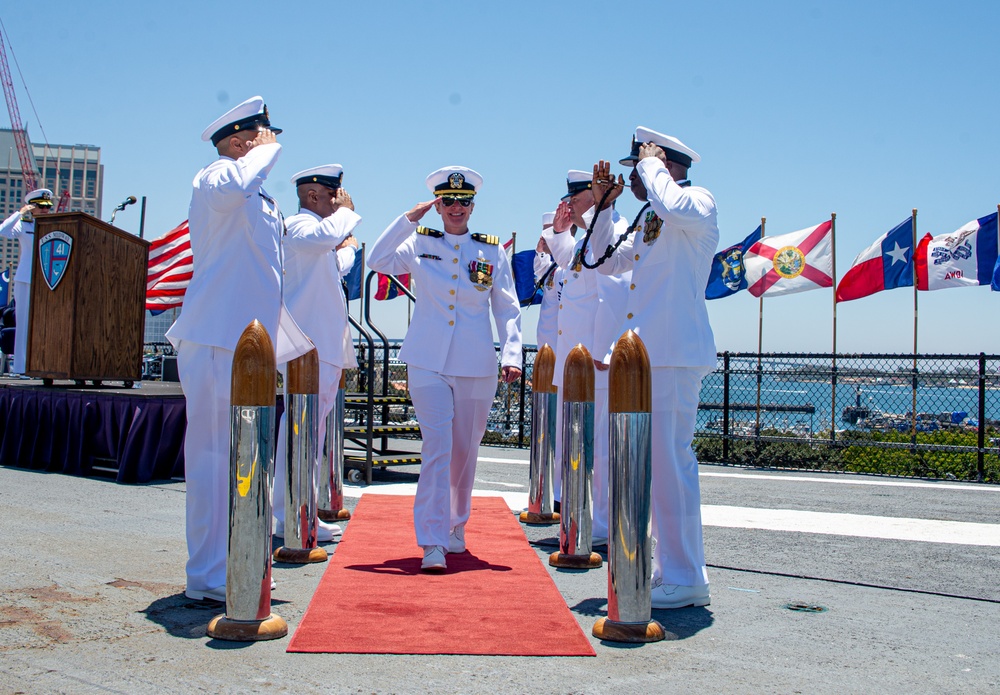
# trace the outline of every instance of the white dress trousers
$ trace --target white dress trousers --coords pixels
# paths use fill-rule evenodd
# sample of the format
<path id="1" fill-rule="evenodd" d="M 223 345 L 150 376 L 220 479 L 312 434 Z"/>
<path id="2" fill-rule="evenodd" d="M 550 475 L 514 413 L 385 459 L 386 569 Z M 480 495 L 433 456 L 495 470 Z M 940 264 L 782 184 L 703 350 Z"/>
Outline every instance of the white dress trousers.
<path id="1" fill-rule="evenodd" d="M 231 377 L 234 352 L 217 347 L 185 342 L 178 350 L 177 367 L 186 398 L 187 427 L 185 437 L 186 533 L 189 554 L 186 568 L 188 588 L 200 591 L 225 586 L 228 536 L 228 501 L 230 466 Z"/>
<path id="2" fill-rule="evenodd" d="M 13 373 L 23 374 L 26 368 L 26 361 L 30 311 L 30 284 L 32 276 L 34 233 L 34 221 L 22 221 L 20 211 L 16 211 L 0 225 L 0 236 L 18 240 L 20 254 L 17 268 L 12 279 L 13 297 L 15 301 L 15 334 L 14 357 L 12 368 Z"/>

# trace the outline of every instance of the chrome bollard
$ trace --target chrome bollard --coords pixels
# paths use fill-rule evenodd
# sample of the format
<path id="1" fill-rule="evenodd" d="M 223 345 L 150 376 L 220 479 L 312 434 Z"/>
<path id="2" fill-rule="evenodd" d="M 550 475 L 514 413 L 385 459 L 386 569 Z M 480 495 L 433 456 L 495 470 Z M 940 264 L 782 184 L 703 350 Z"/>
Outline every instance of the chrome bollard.
<path id="1" fill-rule="evenodd" d="M 275 418 L 276 365 L 274 348 L 266 330 L 258 321 L 253 321 L 244 331 L 235 349 L 232 372 L 231 403 L 229 523 L 227 558 L 226 613 L 211 620 L 206 633 L 217 640 L 254 641 L 278 638 L 287 635 L 287 622 L 271 612 L 271 508 L 269 495 L 273 464 L 272 456 Z"/>
<path id="2" fill-rule="evenodd" d="M 662 625 L 651 618 L 651 473 L 651 376 L 648 354 L 638 335 L 629 330 L 617 342 L 611 358 L 609 378 L 609 427 L 610 516 L 608 558 L 608 615 L 594 623 L 593 636 L 608 641 L 638 643 L 659 641 L 666 637 Z"/>
<path id="3" fill-rule="evenodd" d="M 539 349 L 534 365 L 532 380 L 533 399 L 532 408 L 532 434 L 529 473 L 529 500 L 528 509 L 520 513 L 519 520 L 524 523 L 541 525 L 557 523 L 561 515 L 552 511 L 552 480 L 555 457 L 557 390 L 552 383 L 555 364 L 554 351 L 547 343 Z"/>
<path id="4" fill-rule="evenodd" d="M 334 407 L 327 416 L 319 486 L 319 507 L 318 516 L 321 521 L 331 522 L 350 519 L 350 511 L 344 507 L 343 486 L 344 424 L 345 410 L 345 392 L 346 380 L 344 372 L 342 371 Z"/>
<path id="5" fill-rule="evenodd" d="M 593 465 L 594 415 L 594 364 L 589 351 L 579 343 L 568 354 L 564 369 L 563 390 L 561 510 L 560 525 L 560 550 L 550 555 L 549 562 L 551 566 L 576 569 L 587 569 L 601 567 L 603 563 L 602 557 L 591 549 L 592 502 L 591 492 Z"/>
<path id="6" fill-rule="evenodd" d="M 285 529 L 283 546 L 274 551 L 274 561 L 301 564 L 326 561 L 328 557 L 326 550 L 317 546 L 318 524 L 319 444 L 318 440 L 319 418 L 319 363 L 318 352 L 315 348 L 296 359 L 288 362 L 286 385 L 286 441 L 280 444 L 286 446 L 287 473 L 285 495 Z"/>

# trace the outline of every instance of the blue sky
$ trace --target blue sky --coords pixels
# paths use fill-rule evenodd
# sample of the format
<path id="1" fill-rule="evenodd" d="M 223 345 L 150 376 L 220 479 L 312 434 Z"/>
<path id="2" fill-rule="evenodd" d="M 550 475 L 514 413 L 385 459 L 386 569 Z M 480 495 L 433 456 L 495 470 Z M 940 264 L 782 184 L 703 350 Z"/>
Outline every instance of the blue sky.
<path id="1" fill-rule="evenodd" d="M 197 3 L 55 2 L 37 11 L 4 11 L 2 18 L 35 110 L 10 57 L 22 117 L 33 140 L 54 142 L 99 144 L 105 166 L 105 216 L 126 195 L 147 196 L 146 236 L 153 239 L 186 218 L 192 177 L 215 154 L 199 133 L 222 112 L 253 94 L 264 95 L 284 149 L 268 186 L 288 215 L 296 209 L 291 174 L 322 162 L 343 163 L 346 185 L 364 219 L 358 239 L 370 242 L 399 214 L 427 197 L 425 174 L 449 163 L 471 166 L 485 177 L 471 227 L 506 238 L 516 230 L 519 250 L 535 246 L 542 212 L 553 209 L 564 189 L 565 171 L 624 155 L 636 124 L 676 135 L 703 156 L 690 175 L 718 200 L 721 246 L 738 242 L 766 218 L 769 235 L 795 231 L 837 214 L 836 261 L 841 276 L 859 252 L 918 208 L 918 233 L 944 234 L 996 209 L 1000 196 L 996 27 L 1000 26 L 1000 3 L 909 1 L 634 2 L 370 3 Z M 997 352 L 999 295 L 983 287 L 919 293 L 921 352 Z M 909 352 L 912 348 L 913 292 L 898 290 L 838 305 L 839 352 Z M 763 348 L 768 351 L 830 351 L 833 291 L 821 290 L 764 300 Z M 755 350 L 757 345 L 758 300 L 743 294 L 708 303 L 719 350 Z M 406 311 L 401 300 L 373 307 L 391 335 L 402 336 Z M 137 205 L 118 215 L 118 226 L 137 233 L 140 213 Z M 537 307 L 524 312 L 525 341 L 533 342 Z M 619 209 L 630 218 L 640 207 L 626 192 Z"/>

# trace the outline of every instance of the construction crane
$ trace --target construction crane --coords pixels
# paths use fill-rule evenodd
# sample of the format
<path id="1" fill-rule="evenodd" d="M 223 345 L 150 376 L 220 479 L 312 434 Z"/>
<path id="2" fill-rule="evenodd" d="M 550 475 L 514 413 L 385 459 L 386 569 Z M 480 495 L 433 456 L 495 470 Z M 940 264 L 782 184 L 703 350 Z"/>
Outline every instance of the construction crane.
<path id="1" fill-rule="evenodd" d="M 25 193 L 36 188 L 37 184 L 35 173 L 35 161 L 30 149 L 26 134 L 22 124 L 11 75 L 6 56 L 6 46 L 3 40 L 3 32 L 0 30 L 0 76 L 11 122 L 12 129 L 21 165 Z"/>

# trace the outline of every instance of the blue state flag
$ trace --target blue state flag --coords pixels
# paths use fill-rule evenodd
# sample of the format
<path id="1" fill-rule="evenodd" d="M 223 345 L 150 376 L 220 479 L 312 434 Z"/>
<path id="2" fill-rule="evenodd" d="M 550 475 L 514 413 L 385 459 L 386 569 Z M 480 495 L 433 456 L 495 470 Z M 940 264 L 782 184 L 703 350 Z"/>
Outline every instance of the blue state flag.
<path id="1" fill-rule="evenodd" d="M 0 301 L 2 301 L 2 306 L 6 306 L 10 301 L 9 293 L 10 279 L 10 270 L 9 268 L 0 273 Z"/>
<path id="2" fill-rule="evenodd" d="M 342 279 L 347 300 L 360 299 L 362 292 L 362 285 L 363 263 L 359 255 L 350 271 Z"/>
<path id="3" fill-rule="evenodd" d="M 516 291 L 521 308 L 541 303 L 541 291 L 535 286 L 534 271 L 535 249 L 515 253 L 512 257 L 511 266 Z"/>
<path id="4" fill-rule="evenodd" d="M 761 239 L 763 229 L 759 227 L 741 242 L 719 252 L 714 256 L 711 270 L 704 297 L 709 300 L 727 297 L 747 288 L 748 284 L 745 275 L 745 268 L 743 257 L 747 250 L 755 243 Z"/>

